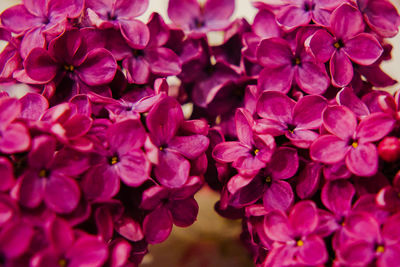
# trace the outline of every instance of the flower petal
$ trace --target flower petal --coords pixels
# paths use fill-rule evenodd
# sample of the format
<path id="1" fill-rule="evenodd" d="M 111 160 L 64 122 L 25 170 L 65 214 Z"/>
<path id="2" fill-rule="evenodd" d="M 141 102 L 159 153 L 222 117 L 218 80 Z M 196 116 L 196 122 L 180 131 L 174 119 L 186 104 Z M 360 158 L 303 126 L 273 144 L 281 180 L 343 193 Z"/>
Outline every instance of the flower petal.
<path id="1" fill-rule="evenodd" d="M 173 222 L 171 214 L 166 207 L 161 206 L 150 213 L 144 218 L 143 225 L 143 230 L 145 237 L 146 241 L 150 244 L 155 244 L 160 243 L 167 239 L 167 238 L 171 232 Z"/>
<path id="2" fill-rule="evenodd" d="M 309 46 L 313 54 L 318 62 L 324 62 L 328 61 L 331 57 L 335 50 L 334 45 L 334 39 L 332 35 L 330 34 L 325 30 L 318 30 L 318 31 L 314 33 L 314 34 L 309 41 Z"/>
<path id="3" fill-rule="evenodd" d="M 170 188 L 174 188 L 179 187 L 186 183 L 189 175 L 190 165 L 189 161 L 179 154 L 173 151 L 168 151 L 170 150 L 166 149 L 159 153 L 158 161 L 159 161 L 154 170 L 157 180 L 163 185 Z"/>
<path id="4" fill-rule="evenodd" d="M 294 194 L 290 184 L 284 181 L 274 180 L 270 185 L 264 192 L 263 201 L 264 207 L 266 211 L 276 210 L 287 211 L 293 203 L 294 199 Z"/>
<path id="5" fill-rule="evenodd" d="M 383 48 L 381 46 L 379 42 L 373 35 L 366 33 L 362 33 L 347 41 L 343 49 L 343 50 L 349 57 L 352 61 L 361 65 L 370 65 L 379 59 L 383 52 Z"/>
<path id="6" fill-rule="evenodd" d="M 353 77 L 353 68 L 352 64 L 350 60 L 344 52 L 340 49 L 335 51 L 330 61 L 330 70 L 332 78 L 332 83 L 334 86 L 341 87 L 347 86 L 351 81 Z"/>
<path id="7" fill-rule="evenodd" d="M 339 162 L 345 157 L 349 149 L 346 142 L 337 137 L 333 135 L 323 135 L 315 140 L 310 147 L 310 157 L 314 160 L 328 164 L 331 164 Z"/>
<path id="8" fill-rule="evenodd" d="M 287 179 L 292 177 L 297 171 L 299 164 L 298 154 L 296 149 L 288 147 L 280 147 L 273 155 L 269 164 L 269 169 L 273 178 L 276 179 Z"/>
<path id="9" fill-rule="evenodd" d="M 311 19 L 311 12 L 309 12 L 305 11 L 303 7 L 293 5 L 289 5 L 287 6 L 282 8 L 278 14 L 276 15 L 276 19 L 278 23 L 282 25 L 286 30 L 291 30 L 299 26 L 305 25 L 309 23 Z"/>
<path id="10" fill-rule="evenodd" d="M 378 167 L 378 157 L 377 150 L 374 144 L 370 143 L 363 144 L 359 144 L 357 148 L 351 148 L 346 158 L 346 164 L 349 170 L 354 174 L 361 176 L 371 176 L 377 173 Z"/>
<path id="11" fill-rule="evenodd" d="M 46 184 L 44 198 L 47 206 L 51 209 L 58 213 L 69 213 L 73 211 L 77 206 L 79 202 L 80 198 L 80 189 L 75 180 L 65 177 L 57 176 L 53 176 L 49 178 Z"/>
<path id="12" fill-rule="evenodd" d="M 349 4 L 345 3 L 336 9 L 335 9 L 331 16 L 331 28 L 335 35 L 337 37 L 343 40 L 347 40 L 364 31 L 365 26 L 363 21 L 363 17 L 360 11 L 356 8 Z"/>
<path id="13" fill-rule="evenodd" d="M 199 207 L 195 199 L 193 198 L 186 198 L 188 199 L 180 200 L 173 200 L 169 203 L 169 207 L 172 217 L 174 224 L 180 227 L 187 227 L 193 224 L 196 220 L 198 212 Z"/>
<path id="14" fill-rule="evenodd" d="M 291 235 L 291 231 L 290 227 L 288 223 L 288 220 L 284 212 L 278 210 L 274 210 L 266 214 L 264 218 L 264 223 L 265 231 L 268 237 L 273 240 L 276 241 L 284 242 L 291 241 L 292 239 L 290 235 Z"/>
<path id="15" fill-rule="evenodd" d="M 301 98 L 295 106 L 293 110 L 293 121 L 298 127 L 308 129 L 316 129 L 321 126 L 322 120 L 322 113 L 327 105 L 326 99 L 320 96 L 316 95 L 309 95 Z"/>
<path id="16" fill-rule="evenodd" d="M 293 53 L 287 41 L 281 38 L 271 38 L 267 39 L 264 39 L 259 45 L 257 49 L 257 59 L 261 65 L 270 69 L 285 67 L 292 64 Z"/>
<path id="17" fill-rule="evenodd" d="M 172 139 L 169 143 L 168 148 L 176 151 L 180 153 L 187 158 L 192 160 L 198 158 L 201 154 L 205 152 L 208 147 L 209 143 L 209 139 L 205 136 L 201 135 L 191 135 L 189 136 L 177 136 Z"/>
<path id="18" fill-rule="evenodd" d="M 317 64 L 310 62 L 303 62 L 297 69 L 295 76 L 296 82 L 301 89 L 305 92 L 309 94 L 315 94 L 319 95 L 324 93 L 330 84 L 330 81 L 323 64 Z"/>
<path id="19" fill-rule="evenodd" d="M 43 83 L 46 83 L 50 81 L 55 77 L 57 73 L 59 68 L 57 64 L 51 57 L 49 53 L 45 49 L 41 48 L 34 48 L 28 55 L 24 62 L 24 65 L 26 72 L 30 78 Z"/>
<path id="20" fill-rule="evenodd" d="M 258 82 L 258 88 L 262 91 L 278 91 L 284 93 L 288 93 L 292 85 L 293 78 L 294 74 L 294 70 L 291 65 L 286 65 L 288 66 L 283 66 L 279 68 L 265 68 L 260 72 Z"/>
<path id="21" fill-rule="evenodd" d="M 283 93 L 279 92 L 271 91 L 267 91 L 262 94 L 259 99 L 257 105 L 257 113 L 260 117 L 264 118 L 271 119 L 288 124 L 292 123 L 292 112 L 296 102 Z"/>
<path id="22" fill-rule="evenodd" d="M 163 47 L 158 47 L 158 48 L 146 50 L 146 59 L 148 60 L 152 73 L 164 76 L 177 75 L 181 72 L 181 63 L 179 57 L 171 49 Z"/>
<path id="23" fill-rule="evenodd" d="M 141 49 L 145 48 L 148 43 L 150 39 L 150 32 L 148 28 L 144 23 L 140 21 L 135 19 L 130 19 L 132 20 L 121 20 L 119 21 L 121 33 L 125 40 L 129 45 L 130 46 L 135 49 Z"/>
<path id="24" fill-rule="evenodd" d="M 349 211 L 351 210 L 352 200 L 355 194 L 355 188 L 351 183 L 346 180 L 337 180 L 328 182 L 323 186 L 321 194 L 321 199 L 325 206 L 337 216 L 346 216 Z"/>
<path id="25" fill-rule="evenodd" d="M 227 163 L 232 162 L 236 160 L 240 157 L 249 155 L 249 148 L 246 147 L 242 145 L 238 142 L 232 141 L 228 142 L 224 142 L 217 145 L 213 150 L 212 154 L 214 159 L 220 162 Z"/>
<path id="26" fill-rule="evenodd" d="M 140 186 L 142 184 L 149 178 L 149 176 L 151 165 L 146 158 L 143 152 L 139 149 L 133 149 L 127 153 L 121 156 L 120 162 L 115 165 L 117 172 L 121 179 L 126 185 L 134 187 Z"/>
<path id="27" fill-rule="evenodd" d="M 342 106 L 330 106 L 325 109 L 322 115 L 324 127 L 330 132 L 340 138 L 346 140 L 353 137 L 356 130 L 357 124 L 357 119 L 353 112 L 346 107 Z"/>
<path id="28" fill-rule="evenodd" d="M 318 212 L 315 203 L 309 200 L 305 200 L 297 203 L 292 209 L 289 216 L 289 223 L 294 232 L 294 236 L 306 236 L 310 234 L 315 230 L 318 225 Z"/>
<path id="29" fill-rule="evenodd" d="M 395 124 L 393 117 L 388 114 L 384 113 L 374 113 L 362 119 L 358 127 L 357 132 L 357 137 L 360 141 L 365 142 L 371 142 L 378 141 L 389 133 L 393 128 Z"/>

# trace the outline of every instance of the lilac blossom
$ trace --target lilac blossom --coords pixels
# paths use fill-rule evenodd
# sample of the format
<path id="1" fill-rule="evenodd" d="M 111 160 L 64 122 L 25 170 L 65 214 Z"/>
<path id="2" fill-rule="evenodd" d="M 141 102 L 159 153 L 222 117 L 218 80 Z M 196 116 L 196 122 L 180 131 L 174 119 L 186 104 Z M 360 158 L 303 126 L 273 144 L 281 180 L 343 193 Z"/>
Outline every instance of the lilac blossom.
<path id="1" fill-rule="evenodd" d="M 68 18 L 76 18 L 80 16 L 83 10 L 84 2 L 83 0 L 64 1 L 54 0 L 42 0 L 38 1 L 26 0 L 22 4 L 13 6 L 5 10 L 1 15 L 1 21 L 4 26 L 11 31 L 18 34 L 24 34 L 21 45 L 21 54 L 24 59 L 34 47 L 45 47 L 47 37 L 51 39 L 62 33 L 66 28 Z"/>
<path id="2" fill-rule="evenodd" d="M 212 30 L 221 30 L 228 26 L 229 22 L 229 19 L 233 13 L 235 5 L 234 0 L 208 0 L 202 5 L 196 0 L 169 0 L 168 5 L 168 15 L 174 24 L 175 25 L 186 31 L 197 32 L 203 33 Z"/>
<path id="3" fill-rule="evenodd" d="M 379 140 L 392 130 L 395 121 L 388 115 L 383 113 L 376 113 L 365 117 L 358 125 L 356 117 L 349 109 L 343 106 L 332 106 L 325 109 L 323 113 L 323 125 L 331 134 L 322 135 L 315 140 L 310 148 L 310 156 L 314 160 L 329 164 L 336 163 L 344 159 L 346 160 L 346 165 L 352 173 L 361 176 L 369 176 L 373 175 L 377 172 L 378 164 L 378 156 L 376 147 L 372 142 Z"/>
<path id="4" fill-rule="evenodd" d="M 327 105 L 326 101 L 323 97 L 316 95 L 306 96 L 300 99 L 297 103 L 286 95 L 280 92 L 270 91 L 265 91 L 259 98 L 257 105 L 257 114 L 262 118 L 256 121 L 256 132 L 263 134 L 270 134 L 274 136 L 284 135 L 296 146 L 302 148 L 308 148 L 312 142 L 314 140 L 319 136 L 318 133 L 312 130 L 319 128 L 322 123 L 322 112 Z"/>
<path id="5" fill-rule="evenodd" d="M 376 61 L 382 55 L 383 50 L 378 40 L 372 35 L 368 33 L 364 33 L 365 26 L 362 15 L 358 9 L 346 3 L 336 9 L 332 14 L 330 22 L 330 27 L 332 34 L 324 30 L 317 31 L 309 41 L 309 46 L 317 61 L 322 62 L 326 62 L 330 59 L 330 70 L 332 78 L 332 83 L 334 86 L 341 87 L 348 85 L 351 81 L 353 77 L 353 69 L 352 62 L 362 65 L 370 65 Z"/>

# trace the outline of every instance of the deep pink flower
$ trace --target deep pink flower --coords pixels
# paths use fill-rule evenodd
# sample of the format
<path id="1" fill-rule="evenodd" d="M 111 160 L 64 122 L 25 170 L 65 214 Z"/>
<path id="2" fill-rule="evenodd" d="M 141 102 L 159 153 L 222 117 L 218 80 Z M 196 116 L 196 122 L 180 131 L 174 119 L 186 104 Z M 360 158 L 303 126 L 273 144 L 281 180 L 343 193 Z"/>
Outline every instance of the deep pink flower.
<path id="1" fill-rule="evenodd" d="M 361 176 L 372 176 L 377 172 L 378 164 L 378 156 L 376 147 L 372 142 L 379 140 L 392 130 L 395 122 L 390 116 L 384 113 L 375 113 L 363 118 L 358 125 L 356 117 L 348 108 L 341 106 L 332 106 L 325 109 L 323 113 L 323 125 L 331 134 L 322 135 L 315 140 L 310 148 L 310 157 L 314 160 L 329 164 L 337 163 L 344 159 L 346 160 L 346 165 L 352 173 Z"/>
<path id="2" fill-rule="evenodd" d="M 325 30 L 318 30 L 309 41 L 309 46 L 317 61 L 322 62 L 330 61 L 330 70 L 332 78 L 332 83 L 334 86 L 341 87 L 348 85 L 351 81 L 353 77 L 353 70 L 352 61 L 361 65 L 370 65 L 376 61 L 383 54 L 383 49 L 377 39 L 372 35 L 363 31 L 365 27 L 362 15 L 358 9 L 346 3 L 336 9 L 332 14 L 330 22 L 330 29 L 333 36 Z"/>

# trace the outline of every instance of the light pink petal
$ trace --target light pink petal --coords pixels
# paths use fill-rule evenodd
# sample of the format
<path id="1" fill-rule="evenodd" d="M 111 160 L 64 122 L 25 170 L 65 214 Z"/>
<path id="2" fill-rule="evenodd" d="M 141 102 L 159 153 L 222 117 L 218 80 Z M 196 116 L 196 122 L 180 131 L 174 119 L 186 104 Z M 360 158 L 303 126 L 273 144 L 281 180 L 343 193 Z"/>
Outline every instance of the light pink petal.
<path id="1" fill-rule="evenodd" d="M 146 10 L 149 4 L 149 0 L 114 0 L 115 4 L 113 8 L 114 8 L 116 15 L 120 18 L 133 18 L 142 15 Z"/>
<path id="2" fill-rule="evenodd" d="M 146 240 L 150 244 L 155 244 L 163 242 L 169 235 L 172 229 L 173 220 L 171 214 L 167 208 L 161 206 L 147 215 L 144 219 L 143 224 L 143 230 Z"/>
<path id="3" fill-rule="evenodd" d="M 315 203 L 309 200 L 305 200 L 307 201 L 302 201 L 297 203 L 292 209 L 289 216 L 289 223 L 294 232 L 294 236 L 305 236 L 311 234 L 315 230 L 318 225 L 318 212 Z"/>
<path id="4" fill-rule="evenodd" d="M 350 171 L 354 174 L 361 176 L 371 176 L 377 173 L 378 167 L 378 157 L 377 150 L 374 144 L 370 143 L 363 144 L 359 144 L 357 148 L 351 148 L 346 158 L 346 164 Z"/>
<path id="5" fill-rule="evenodd" d="M 0 127 L 3 128 L 13 121 L 19 114 L 21 110 L 21 105 L 16 98 L 2 97 L 4 98 L 0 98 Z"/>
<path id="6" fill-rule="evenodd" d="M 265 215 L 264 220 L 264 227 L 266 233 L 269 238 L 275 241 L 286 242 L 292 240 L 291 235 L 291 230 L 289 227 L 288 220 L 284 212 L 276 210 L 270 212 Z"/>
<path id="7" fill-rule="evenodd" d="M 217 24 L 225 22 L 231 17 L 234 11 L 235 7 L 235 1 L 233 0 L 207 0 L 205 3 L 203 11 L 204 17 L 204 19 L 212 24 Z"/>
<path id="8" fill-rule="evenodd" d="M 181 28 L 185 30 L 189 30 L 188 26 L 194 24 L 194 20 L 201 16 L 201 12 L 200 7 L 197 0 L 170 0 L 168 3 L 168 15 L 174 24 Z"/>
<path id="9" fill-rule="evenodd" d="M 140 223 L 127 216 L 122 216 L 115 224 L 115 229 L 120 235 L 129 240 L 133 242 L 141 241 L 144 237 L 141 227 Z"/>
<path id="10" fill-rule="evenodd" d="M 297 72 L 295 74 L 295 78 L 296 82 L 301 89 L 305 92 L 309 94 L 314 94 L 318 95 L 324 93 L 330 84 L 330 80 L 326 72 L 324 64 L 317 64 L 310 62 L 304 62 L 297 68 Z"/>
<path id="11" fill-rule="evenodd" d="M 291 142 L 294 145 L 299 148 L 309 148 L 313 141 L 319 137 L 319 135 L 317 132 L 310 130 L 306 130 L 296 129 L 292 132 L 286 132 L 285 135 Z"/>
<path id="12" fill-rule="evenodd" d="M 289 124 L 292 123 L 292 112 L 296 102 L 283 93 L 279 92 L 271 91 L 267 91 L 262 94 L 259 99 L 257 105 L 257 113 L 260 117 L 264 118 L 271 119 Z"/>
<path id="13" fill-rule="evenodd" d="M 364 240 L 371 243 L 379 242 L 380 234 L 380 227 L 378 223 L 372 215 L 368 213 L 364 212 L 352 212 L 346 219 L 344 225 L 345 229 L 350 236 L 360 240 Z"/>
<path id="14" fill-rule="evenodd" d="M 383 254 L 381 255 L 380 256 L 377 261 L 378 266 L 387 267 L 395 266 L 400 265 L 400 245 L 398 244 L 392 246 L 388 246 L 384 248 L 385 250 Z"/>
<path id="15" fill-rule="evenodd" d="M 190 165 L 189 161 L 182 156 L 177 152 L 166 150 L 159 153 L 158 161 L 159 161 L 154 170 L 155 175 L 158 181 L 163 185 L 170 188 L 176 188 L 181 186 L 186 183 L 189 175 Z"/>
<path id="16" fill-rule="evenodd" d="M 321 162 L 328 164 L 331 164 L 339 162 L 345 157 L 347 152 L 348 152 L 349 148 L 346 142 L 335 136 L 331 135 L 325 135 L 318 138 L 311 144 L 310 149 L 310 155 L 312 159 Z"/>
<path id="17" fill-rule="evenodd" d="M 291 30 L 299 26 L 301 26 L 305 25 L 309 23 L 311 19 L 311 12 L 308 12 L 301 7 L 301 3 L 299 6 L 291 5 L 286 5 L 288 6 L 282 8 L 278 14 L 276 15 L 276 19 L 278 23 L 282 25 L 286 30 Z M 300 3 L 303 2 L 302 0 Z"/>
<path id="18" fill-rule="evenodd" d="M 79 202 L 80 198 L 80 189 L 75 180 L 70 178 L 53 176 L 47 181 L 45 189 L 44 200 L 49 208 L 53 210 L 58 213 L 69 213 L 73 211 L 77 206 Z"/>
<path id="19" fill-rule="evenodd" d="M 357 137 L 360 141 L 365 142 L 371 142 L 378 141 L 389 133 L 393 128 L 395 124 L 393 117 L 388 114 L 384 113 L 374 113 L 363 119 L 360 123 L 357 130 Z"/>
<path id="20" fill-rule="evenodd" d="M 342 106 L 330 106 L 332 107 L 327 107 L 324 111 L 322 115 L 323 120 L 323 124 L 326 129 L 333 134 L 344 140 L 353 137 L 356 130 L 357 124 L 357 119 L 354 113 L 346 107 Z"/>
<path id="21" fill-rule="evenodd" d="M 0 138 L 0 151 L 9 154 L 26 151 L 30 145 L 30 136 L 28 131 L 25 125 L 21 123 L 10 123 L 7 128 L 2 133 L 2 138 Z"/>
<path id="22" fill-rule="evenodd" d="M 21 104 L 21 112 L 20 117 L 25 119 L 32 120 L 39 120 L 40 116 L 48 109 L 49 105 L 47 99 L 43 96 L 39 94 L 35 93 L 28 93 L 18 100 Z"/>
<path id="23" fill-rule="evenodd" d="M 270 38 L 268 39 L 264 39 L 259 45 L 257 49 L 257 59 L 261 65 L 267 68 L 273 69 L 278 68 L 285 67 L 292 64 L 293 53 L 287 41 L 281 38 Z"/>
<path id="24" fill-rule="evenodd" d="M 26 58 L 33 49 L 38 47 L 39 48 L 46 48 L 46 40 L 44 34 L 43 36 L 42 28 L 32 28 L 32 29 L 26 32 L 22 40 L 20 48 L 20 51 L 22 58 Z"/>
<path id="25" fill-rule="evenodd" d="M 60 17 L 77 18 L 82 13 L 84 6 L 84 1 L 82 0 L 62 1 L 54 0 L 48 0 L 48 5 L 49 15 L 55 17 L 62 16 Z"/>
<path id="26" fill-rule="evenodd" d="M 346 87 L 341 90 L 337 93 L 336 99 L 339 105 L 342 105 L 347 107 L 355 114 L 359 117 L 368 115 L 370 113 L 368 108 L 367 105 L 358 98 L 351 87 Z"/>
<path id="27" fill-rule="evenodd" d="M 264 207 L 266 211 L 276 210 L 287 211 L 293 203 L 294 198 L 294 194 L 290 184 L 284 181 L 274 180 L 264 192 L 263 201 Z"/>
<path id="28" fill-rule="evenodd" d="M 118 173 L 121 179 L 126 185 L 135 187 L 139 186 L 145 182 L 149 178 L 149 174 L 151 166 L 150 162 L 146 158 L 142 150 L 137 149 L 133 150 L 133 148 L 130 152 L 121 156 L 120 162 L 115 165 L 117 173 Z"/>
<path id="29" fill-rule="evenodd" d="M 352 61 L 361 65 L 370 65 L 379 59 L 383 52 L 383 48 L 381 46 L 379 42 L 373 35 L 366 33 L 362 33 L 347 41 L 343 49 L 343 50 L 349 57 Z"/>
<path id="30" fill-rule="evenodd" d="M 277 136 L 282 135 L 287 131 L 287 124 L 284 122 L 278 121 L 271 119 L 264 118 L 256 121 L 256 123 L 254 127 L 254 131 L 259 134 L 269 134 L 273 136 Z"/>
<path id="31" fill-rule="evenodd" d="M 16 33 L 22 33 L 34 27 L 39 27 L 42 23 L 42 18 L 36 16 L 32 14 L 28 11 L 24 5 L 15 5 L 5 10 L 1 15 L 1 21 L 3 26 L 12 31 Z"/>
<path id="32" fill-rule="evenodd" d="M 364 31 L 365 26 L 363 21 L 363 17 L 360 11 L 356 8 L 348 3 L 344 3 L 333 12 L 331 16 L 331 28 L 335 36 L 343 40 L 347 40 Z"/>
<path id="33" fill-rule="evenodd" d="M 275 16 L 271 11 L 267 10 L 259 10 L 259 11 L 255 17 L 254 20 L 252 27 L 254 33 L 263 38 L 279 37 L 281 35 L 281 31 L 280 27 L 276 24 Z M 265 25 L 270 25 L 266 28 Z"/>
<path id="34" fill-rule="evenodd" d="M 330 61 L 330 70 L 332 78 L 332 84 L 337 87 L 343 87 L 348 85 L 351 81 L 353 77 L 353 68 L 352 64 L 350 60 L 344 52 L 340 49 L 335 51 Z"/>

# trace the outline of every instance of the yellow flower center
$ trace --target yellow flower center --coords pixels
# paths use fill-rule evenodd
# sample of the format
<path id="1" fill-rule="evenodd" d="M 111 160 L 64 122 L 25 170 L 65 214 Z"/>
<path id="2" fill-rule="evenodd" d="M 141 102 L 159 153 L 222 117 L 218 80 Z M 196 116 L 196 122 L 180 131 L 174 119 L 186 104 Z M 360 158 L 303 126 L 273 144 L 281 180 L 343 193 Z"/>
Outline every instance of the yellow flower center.
<path id="1" fill-rule="evenodd" d="M 64 267 L 67 266 L 67 261 L 64 259 L 60 259 L 58 262 L 58 263 L 60 267 Z"/>
<path id="2" fill-rule="evenodd" d="M 302 240 L 298 240 L 297 242 L 297 246 L 301 247 L 302 245 L 303 247 L 304 243 Z"/>
<path id="3" fill-rule="evenodd" d="M 259 149 L 255 149 L 254 151 L 254 155 L 256 155 L 261 151 Z"/>
<path id="4" fill-rule="evenodd" d="M 111 165 L 113 165 L 117 163 L 118 163 L 118 157 L 117 156 L 113 156 L 110 161 Z"/>
<path id="5" fill-rule="evenodd" d="M 377 245 L 376 252 L 381 253 L 383 253 L 385 250 L 384 246 L 380 245 L 378 247 Z"/>
<path id="6" fill-rule="evenodd" d="M 44 169 L 43 169 L 39 171 L 39 177 L 40 177 L 42 178 L 47 177 L 47 171 Z"/>
<path id="7" fill-rule="evenodd" d="M 354 148 L 357 148 L 358 146 L 358 142 L 354 141 L 352 144 L 353 149 Z"/>
<path id="8" fill-rule="evenodd" d="M 70 65 L 64 65 L 64 69 L 67 71 L 71 71 L 70 72 L 74 71 L 74 66 Z"/>
<path id="9" fill-rule="evenodd" d="M 269 176 L 268 175 L 265 179 L 266 182 L 269 183 L 272 181 L 272 178 Z"/>
<path id="10" fill-rule="evenodd" d="M 295 58 L 295 65 L 300 65 L 301 61 L 300 58 Z"/>
<path id="11" fill-rule="evenodd" d="M 334 42 L 334 46 L 337 50 L 338 49 L 342 46 L 338 43 L 340 42 L 336 42 L 335 44 Z"/>

